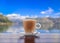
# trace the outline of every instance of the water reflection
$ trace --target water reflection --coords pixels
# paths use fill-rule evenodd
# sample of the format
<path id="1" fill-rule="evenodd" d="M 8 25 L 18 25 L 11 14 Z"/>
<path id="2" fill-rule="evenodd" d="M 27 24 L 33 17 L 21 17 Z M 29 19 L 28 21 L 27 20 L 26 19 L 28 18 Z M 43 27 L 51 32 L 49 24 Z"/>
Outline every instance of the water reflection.
<path id="1" fill-rule="evenodd" d="M 18 24 L 13 24 L 11 25 L 0 25 L 0 33 L 10 32 L 15 33 L 20 31 L 20 29 L 24 28 L 20 25 Z"/>
<path id="2" fill-rule="evenodd" d="M 0 25 L 0 33 L 7 32 L 17 33 L 18 32 L 24 32 L 24 30 L 23 25 L 19 24 L 15 24 L 11 25 L 7 26 L 9 25 Z M 36 31 L 43 33 L 60 33 L 60 29 L 56 28 L 52 27 L 54 28 L 50 28 L 46 29 L 42 28 Z"/>
<path id="3" fill-rule="evenodd" d="M 25 36 L 24 43 L 35 43 L 35 37 L 33 36 Z"/>
<path id="4" fill-rule="evenodd" d="M 23 29 L 21 25 L 20 27 L 19 23 L 18 25 L 14 24 L 10 26 L 6 32 L 10 32 L 15 33 L 20 32 L 21 29 Z"/>
<path id="5" fill-rule="evenodd" d="M 0 25 L 0 32 L 4 32 L 8 30 L 7 29 L 10 27 L 7 25 Z"/>

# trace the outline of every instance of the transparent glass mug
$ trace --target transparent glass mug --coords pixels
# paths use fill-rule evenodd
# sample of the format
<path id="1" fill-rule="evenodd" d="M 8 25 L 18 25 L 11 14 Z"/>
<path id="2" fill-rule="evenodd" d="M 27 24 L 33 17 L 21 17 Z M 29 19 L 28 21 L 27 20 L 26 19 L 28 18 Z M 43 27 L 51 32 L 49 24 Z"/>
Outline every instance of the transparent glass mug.
<path id="1" fill-rule="evenodd" d="M 37 27 L 37 29 L 38 29 L 42 28 L 41 27 L 40 23 L 37 23 L 37 21 L 32 19 L 27 19 L 23 20 L 23 24 L 25 33 L 27 35 L 35 34 L 34 33 Z"/>

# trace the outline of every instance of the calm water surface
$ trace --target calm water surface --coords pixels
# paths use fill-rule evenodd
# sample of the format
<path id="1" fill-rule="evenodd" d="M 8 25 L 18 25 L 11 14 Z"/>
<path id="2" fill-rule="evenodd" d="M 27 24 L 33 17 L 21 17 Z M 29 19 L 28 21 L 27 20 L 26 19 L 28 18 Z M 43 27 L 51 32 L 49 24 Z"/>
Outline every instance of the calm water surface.
<path id="1" fill-rule="evenodd" d="M 23 26 L 20 25 L 20 24 L 14 24 L 10 26 L 7 26 L 5 25 L 5 26 L 0 26 L 0 33 L 18 33 L 18 34 L 0 34 L 0 43 L 28 43 L 30 41 L 31 43 L 60 43 L 60 34 L 54 34 L 54 33 L 60 33 L 60 30 L 56 30 L 56 29 L 52 28 L 52 30 L 42 30 L 41 28 L 40 30 L 37 30 L 38 32 L 41 32 L 41 33 L 49 33 L 49 34 L 39 34 L 40 37 L 39 39 L 36 39 L 34 37 L 33 38 L 31 37 L 31 38 L 27 38 L 26 36 L 25 39 L 20 39 L 20 36 L 21 34 L 19 32 L 23 32 L 24 30 L 23 30 Z M 53 34 L 50 34 L 50 33 L 53 33 Z M 31 40 L 31 39 L 33 39 Z M 32 41 L 33 40 L 33 41 Z"/>
<path id="2" fill-rule="evenodd" d="M 3 25 L 5 26 L 1 25 L 3 26 L 0 25 L 0 33 L 10 32 L 13 33 L 17 33 L 25 31 L 24 30 L 23 25 L 18 24 L 14 24 L 10 26 Z M 52 28 L 52 30 L 42 30 L 44 29 L 37 30 L 38 32 L 45 33 L 60 33 L 60 30 Z"/>

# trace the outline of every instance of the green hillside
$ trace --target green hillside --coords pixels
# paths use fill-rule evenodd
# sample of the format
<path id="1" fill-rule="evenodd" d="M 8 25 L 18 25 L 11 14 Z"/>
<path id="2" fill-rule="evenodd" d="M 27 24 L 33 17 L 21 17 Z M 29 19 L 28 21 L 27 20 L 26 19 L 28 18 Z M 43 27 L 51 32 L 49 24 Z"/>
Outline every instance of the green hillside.
<path id="1" fill-rule="evenodd" d="M 7 17 L 2 15 L 1 13 L 0 15 L 0 25 L 3 25 L 13 23 L 9 20 L 8 19 Z"/>

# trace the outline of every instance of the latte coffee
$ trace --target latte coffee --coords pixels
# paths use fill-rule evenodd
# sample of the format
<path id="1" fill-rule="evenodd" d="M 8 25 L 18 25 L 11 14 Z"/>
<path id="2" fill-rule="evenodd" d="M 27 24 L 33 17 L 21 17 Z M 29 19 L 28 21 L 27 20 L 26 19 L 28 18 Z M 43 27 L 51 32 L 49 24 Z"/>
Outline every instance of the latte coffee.
<path id="1" fill-rule="evenodd" d="M 25 33 L 33 33 L 35 29 L 35 25 L 36 21 L 34 20 L 25 20 L 23 21 L 24 29 Z"/>

